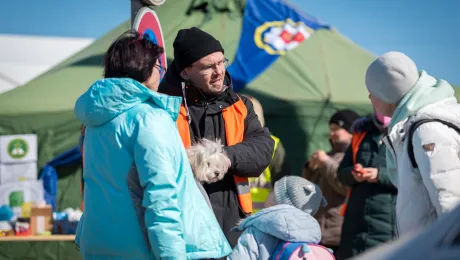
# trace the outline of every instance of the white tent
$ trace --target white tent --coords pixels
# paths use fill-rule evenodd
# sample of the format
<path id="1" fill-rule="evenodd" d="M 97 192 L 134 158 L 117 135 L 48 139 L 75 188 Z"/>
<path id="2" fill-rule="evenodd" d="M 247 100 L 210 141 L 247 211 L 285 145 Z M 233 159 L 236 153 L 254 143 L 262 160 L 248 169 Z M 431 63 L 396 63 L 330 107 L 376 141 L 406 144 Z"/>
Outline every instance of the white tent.
<path id="1" fill-rule="evenodd" d="M 14 35 L 0 34 L 0 93 L 2 93 L 24 84 L 47 71 L 62 61 L 68 58 L 91 43 L 95 40 L 86 38 L 74 38 L 54 37 L 42 36 Z"/>

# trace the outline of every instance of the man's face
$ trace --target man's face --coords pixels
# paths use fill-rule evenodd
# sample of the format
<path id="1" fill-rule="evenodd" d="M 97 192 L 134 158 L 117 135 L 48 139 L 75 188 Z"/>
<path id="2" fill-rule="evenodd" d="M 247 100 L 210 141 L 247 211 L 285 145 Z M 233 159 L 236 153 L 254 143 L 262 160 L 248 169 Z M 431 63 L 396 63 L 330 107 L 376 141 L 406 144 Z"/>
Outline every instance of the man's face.
<path id="1" fill-rule="evenodd" d="M 227 61 L 224 56 L 222 52 L 216 52 L 206 56 L 195 62 L 189 67 L 184 69 L 181 73 L 181 75 L 184 79 L 189 81 L 199 88 L 204 92 L 208 94 L 212 94 L 217 95 L 221 93 L 224 89 L 224 81 L 226 69 L 226 65 Z"/>
<path id="2" fill-rule="evenodd" d="M 352 135 L 346 130 L 338 125 L 334 123 L 331 123 L 329 126 L 329 137 L 333 145 L 339 144 L 350 143 L 352 138 Z"/>

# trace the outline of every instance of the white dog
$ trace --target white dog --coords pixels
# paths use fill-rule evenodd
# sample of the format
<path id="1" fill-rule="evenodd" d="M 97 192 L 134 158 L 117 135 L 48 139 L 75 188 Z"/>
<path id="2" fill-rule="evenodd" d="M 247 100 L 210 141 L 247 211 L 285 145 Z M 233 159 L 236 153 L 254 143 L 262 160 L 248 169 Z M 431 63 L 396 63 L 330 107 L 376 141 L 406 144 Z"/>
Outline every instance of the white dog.
<path id="1" fill-rule="evenodd" d="M 212 183 L 216 182 L 222 179 L 227 172 L 229 167 L 229 160 L 223 148 L 224 147 L 218 139 L 214 142 L 207 139 L 200 139 L 202 140 L 192 146 L 187 150 L 188 158 L 193 170 L 195 176 L 197 180 L 201 182 Z"/>

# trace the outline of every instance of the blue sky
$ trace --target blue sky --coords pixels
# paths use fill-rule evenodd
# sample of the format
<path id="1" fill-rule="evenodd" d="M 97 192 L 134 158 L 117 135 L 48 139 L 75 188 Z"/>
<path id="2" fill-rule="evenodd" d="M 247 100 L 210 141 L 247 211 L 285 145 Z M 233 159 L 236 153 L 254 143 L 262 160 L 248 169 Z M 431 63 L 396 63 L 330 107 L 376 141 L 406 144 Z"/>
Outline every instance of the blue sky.
<path id="1" fill-rule="evenodd" d="M 291 0 L 306 12 L 333 26 L 347 37 L 377 56 L 391 50 L 403 51 L 415 60 L 420 69 L 424 69 L 435 76 L 445 79 L 460 87 L 460 17 L 458 13 L 460 9 L 460 0 L 305 0 Z M 90 0 L 68 1 L 57 0 L 35 1 L 10 1 L 0 2 L 0 33 L 19 34 L 97 38 L 129 18 L 130 12 L 130 0 Z M 172 1 L 187 1 L 185 0 L 168 0 Z"/>

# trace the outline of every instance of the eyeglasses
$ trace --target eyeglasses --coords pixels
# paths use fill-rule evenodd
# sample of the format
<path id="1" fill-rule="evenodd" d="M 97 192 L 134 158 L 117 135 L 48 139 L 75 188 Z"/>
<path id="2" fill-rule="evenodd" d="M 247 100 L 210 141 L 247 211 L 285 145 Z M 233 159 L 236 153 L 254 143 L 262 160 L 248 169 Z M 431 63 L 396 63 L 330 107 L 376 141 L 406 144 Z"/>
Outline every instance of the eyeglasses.
<path id="1" fill-rule="evenodd" d="M 160 76 L 163 76 L 165 73 L 166 72 L 166 68 L 160 65 L 154 65 L 155 68 L 157 68 L 160 74 Z"/>
<path id="2" fill-rule="evenodd" d="M 228 65 L 228 60 L 229 59 L 225 58 L 224 59 L 220 61 L 217 63 L 210 65 L 204 67 L 200 69 L 200 74 L 204 75 L 208 75 L 213 73 L 213 72 L 217 70 L 218 66 L 220 68 L 226 68 Z"/>
<path id="3" fill-rule="evenodd" d="M 154 65 L 154 67 L 156 67 L 159 71 L 160 73 L 164 73 L 166 70 L 166 68 L 160 65 Z"/>

